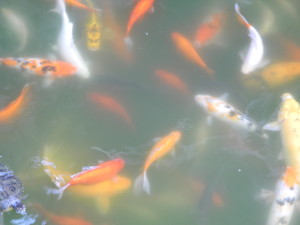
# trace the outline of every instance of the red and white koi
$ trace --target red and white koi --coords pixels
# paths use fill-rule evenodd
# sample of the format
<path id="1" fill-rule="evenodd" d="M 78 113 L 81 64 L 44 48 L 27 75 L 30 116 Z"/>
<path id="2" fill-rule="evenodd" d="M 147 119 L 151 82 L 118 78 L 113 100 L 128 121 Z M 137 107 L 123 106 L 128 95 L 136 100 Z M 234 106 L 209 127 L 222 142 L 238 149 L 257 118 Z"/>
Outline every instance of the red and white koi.
<path id="1" fill-rule="evenodd" d="M 62 25 L 58 38 L 57 44 L 58 50 L 62 58 L 66 61 L 72 64 L 77 67 L 77 74 L 84 78 L 88 78 L 90 76 L 90 72 L 79 51 L 74 42 L 73 37 L 73 23 L 71 22 L 70 21 L 68 16 L 66 12 L 66 8 L 64 0 L 57 0 L 57 4 L 55 9 L 52 11 L 54 11 L 60 14 L 62 18 Z"/>
<path id="2" fill-rule="evenodd" d="M 297 173 L 295 169 L 291 167 L 287 167 L 283 175 L 277 183 L 276 188 L 274 195 L 274 199 L 272 205 L 268 218 L 267 225 L 287 225 L 290 223 L 294 210 L 298 196 L 299 192 L 299 186 L 297 183 Z"/>
<path id="3" fill-rule="evenodd" d="M 261 64 L 264 52 L 264 48 L 261 36 L 260 35 L 257 31 L 245 18 L 240 12 L 239 4 L 235 3 L 235 10 L 237 14 L 239 20 L 249 31 L 248 37 L 249 36 L 251 40 L 250 46 L 244 60 L 241 70 L 242 73 L 247 74 L 248 74 L 254 71 L 261 66 Z"/>
<path id="4" fill-rule="evenodd" d="M 38 76 L 44 76 L 53 79 L 60 77 L 68 77 L 74 75 L 74 74 L 77 70 L 77 68 L 71 64 L 67 62 L 61 61 L 51 61 L 46 59 L 30 58 L 12 58 L 8 57 L 10 58 L 0 58 L 0 64 L 6 66 L 16 68 L 22 70 L 22 71 L 34 74 Z"/>
<path id="5" fill-rule="evenodd" d="M 221 99 L 208 95 L 196 95 L 195 97 L 195 101 L 210 115 L 218 119 L 227 123 L 245 130 L 252 131 L 250 132 L 255 131 L 257 130 L 257 126 L 255 122 L 244 114 L 228 103 Z"/>

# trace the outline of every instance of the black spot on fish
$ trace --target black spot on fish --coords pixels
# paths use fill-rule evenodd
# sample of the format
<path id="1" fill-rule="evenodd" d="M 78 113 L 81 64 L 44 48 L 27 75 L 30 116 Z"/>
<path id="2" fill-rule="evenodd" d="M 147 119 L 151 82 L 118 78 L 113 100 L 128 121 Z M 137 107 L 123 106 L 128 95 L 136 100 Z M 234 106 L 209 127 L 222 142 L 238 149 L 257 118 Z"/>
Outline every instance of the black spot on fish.
<path id="1" fill-rule="evenodd" d="M 232 109 L 229 114 L 230 117 L 232 117 L 236 116 L 236 114 Z"/>
<path id="2" fill-rule="evenodd" d="M 56 72 L 54 71 L 56 71 L 56 67 L 54 66 L 44 66 L 43 68 L 42 66 L 42 70 L 45 74 L 46 73 L 50 71 Z"/>

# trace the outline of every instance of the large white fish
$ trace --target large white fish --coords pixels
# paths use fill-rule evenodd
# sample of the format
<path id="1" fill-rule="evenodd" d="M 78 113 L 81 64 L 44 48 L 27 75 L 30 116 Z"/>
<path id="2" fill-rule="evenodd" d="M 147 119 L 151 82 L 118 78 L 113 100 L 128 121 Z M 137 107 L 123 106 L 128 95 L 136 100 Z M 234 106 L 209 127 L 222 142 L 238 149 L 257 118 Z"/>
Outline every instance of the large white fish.
<path id="1" fill-rule="evenodd" d="M 1 8 L 1 12 L 4 16 L 4 17 L 8 22 L 10 27 L 19 41 L 20 44 L 17 50 L 17 51 L 21 51 L 26 47 L 28 40 L 28 29 L 25 22 L 24 18 L 21 18 L 19 13 L 15 13 L 15 12 L 9 9 L 5 8 Z"/>
<path id="2" fill-rule="evenodd" d="M 290 223 L 295 207 L 299 192 L 299 186 L 296 179 L 297 179 L 296 170 L 291 167 L 287 167 L 283 175 L 277 183 L 273 201 L 266 225 L 286 225 L 290 224 Z"/>
<path id="3" fill-rule="evenodd" d="M 223 100 L 209 95 L 195 95 L 195 100 L 209 115 L 234 126 L 252 132 L 257 130 L 257 126 L 255 122 L 244 114 L 242 113 L 234 107 Z"/>
<path id="4" fill-rule="evenodd" d="M 264 48 L 261 36 L 260 35 L 254 27 L 250 24 L 248 22 L 240 12 L 240 11 L 239 7 L 237 3 L 235 3 L 235 10 L 241 23 L 247 27 L 249 31 L 248 35 L 251 39 L 250 47 L 249 48 L 244 59 L 244 62 L 241 69 L 242 73 L 247 74 L 251 73 L 252 72 L 261 66 L 263 56 L 264 52 Z"/>
<path id="5" fill-rule="evenodd" d="M 73 39 L 73 23 L 71 23 L 66 12 L 66 9 L 64 0 L 57 0 L 57 4 L 56 7 L 53 11 L 57 12 L 61 15 L 62 19 L 62 25 L 58 38 L 57 44 L 58 50 L 62 58 L 66 61 L 72 64 L 77 67 L 77 74 L 84 78 L 89 78 L 90 74 L 89 70 L 81 55 L 76 46 Z"/>

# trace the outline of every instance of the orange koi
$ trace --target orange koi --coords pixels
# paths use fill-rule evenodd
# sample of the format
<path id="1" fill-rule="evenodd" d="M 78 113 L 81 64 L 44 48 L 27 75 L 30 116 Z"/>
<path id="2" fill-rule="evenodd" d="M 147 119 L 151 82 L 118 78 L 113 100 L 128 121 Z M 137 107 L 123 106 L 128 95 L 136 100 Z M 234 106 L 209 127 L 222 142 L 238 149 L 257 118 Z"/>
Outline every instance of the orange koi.
<path id="1" fill-rule="evenodd" d="M 220 31 L 222 27 L 224 17 L 224 13 L 217 13 L 213 15 L 212 16 L 208 21 L 207 21 L 201 24 L 199 28 L 197 30 L 195 35 L 194 42 L 196 47 L 201 47 L 209 43 Z"/>
<path id="2" fill-rule="evenodd" d="M 126 41 L 127 43 L 131 41 L 128 41 L 130 32 L 131 32 L 133 26 L 138 20 L 142 18 L 145 13 L 150 10 L 153 5 L 153 4 L 155 0 L 140 0 L 135 6 L 132 11 L 130 15 L 130 17 L 127 26 L 125 37 L 125 43 Z"/>
<path id="3" fill-rule="evenodd" d="M 147 175 L 147 171 L 153 162 L 164 156 L 173 149 L 173 148 L 176 144 L 181 138 L 182 135 L 180 131 L 176 130 L 177 131 L 172 131 L 171 133 L 164 137 L 155 144 L 150 151 L 150 152 L 146 160 L 144 165 L 142 174 L 136 178 L 134 185 L 134 187 L 135 193 L 139 193 L 141 188 L 144 191 L 149 195 L 150 195 L 150 184 Z"/>
<path id="4" fill-rule="evenodd" d="M 33 206 L 33 208 L 53 223 L 57 225 L 92 225 L 92 223 L 81 218 L 77 218 L 72 216 L 61 216 L 53 213 L 46 210 L 40 205 L 36 203 L 35 203 L 31 205 Z"/>
<path id="5" fill-rule="evenodd" d="M 96 202 L 102 214 L 103 213 L 104 214 L 108 212 L 110 208 L 111 202 L 111 197 L 112 197 L 121 193 L 127 190 L 128 190 L 131 185 L 131 180 L 125 177 L 119 176 L 117 176 L 113 178 L 96 184 L 90 185 L 78 185 L 71 188 L 70 191 L 77 195 L 96 198 Z"/>
<path id="6" fill-rule="evenodd" d="M 75 0 L 65 0 L 66 3 L 73 6 L 86 10 L 90 12 L 97 13 L 95 12 L 99 12 L 99 10 L 89 7 L 85 5 L 79 1 Z"/>
<path id="7" fill-rule="evenodd" d="M 12 102 L 7 106 L 4 108 L 0 110 L 0 123 L 5 123 L 9 122 L 13 119 L 20 113 L 22 109 L 26 104 L 28 100 L 29 96 L 29 93 L 31 89 L 31 85 L 30 84 L 26 84 L 23 88 L 19 96 Z"/>
<path id="8" fill-rule="evenodd" d="M 124 160 L 120 158 L 116 158 L 116 159 L 108 161 L 101 163 L 94 167 L 90 169 L 84 170 L 72 176 L 70 181 L 65 185 L 57 190 L 52 190 L 52 193 L 57 194 L 59 194 L 59 199 L 61 198 L 63 193 L 68 187 L 76 185 L 89 185 L 98 183 L 112 178 L 116 176 L 119 171 L 124 167 L 125 162 Z"/>
<path id="9" fill-rule="evenodd" d="M 103 94 L 94 92 L 95 93 L 89 93 L 87 96 L 88 99 L 93 102 L 101 105 L 101 106 L 125 119 L 125 120 L 129 125 L 133 126 L 133 124 L 132 120 L 127 111 L 118 101 L 111 97 Z"/>
<path id="10" fill-rule="evenodd" d="M 155 75 L 157 75 L 160 80 L 169 85 L 175 88 L 181 92 L 185 94 L 189 93 L 187 85 L 177 76 L 173 74 L 170 72 L 163 70 L 155 70 Z"/>
<path id="11" fill-rule="evenodd" d="M 0 63 L 3 65 L 10 67 L 18 68 L 24 71 L 40 76 L 50 76 L 51 78 L 66 77 L 74 75 L 77 70 L 77 68 L 71 64 L 63 61 L 51 61 L 46 59 L 26 58 L 0 58 Z"/>
<path id="12" fill-rule="evenodd" d="M 214 71 L 210 69 L 197 52 L 190 41 L 185 37 L 181 34 L 176 32 L 172 32 L 171 36 L 177 48 L 186 58 L 195 63 L 205 70 L 206 72 L 212 76 L 214 73 Z"/>

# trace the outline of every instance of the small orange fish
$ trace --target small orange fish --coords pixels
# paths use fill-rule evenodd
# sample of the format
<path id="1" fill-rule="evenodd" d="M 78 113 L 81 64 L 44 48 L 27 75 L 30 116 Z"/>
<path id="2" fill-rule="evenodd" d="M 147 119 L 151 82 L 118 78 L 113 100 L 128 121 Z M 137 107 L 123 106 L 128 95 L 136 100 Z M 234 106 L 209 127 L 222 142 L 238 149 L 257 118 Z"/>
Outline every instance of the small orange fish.
<path id="1" fill-rule="evenodd" d="M 211 18 L 207 21 L 201 24 L 197 31 L 195 35 L 194 42 L 196 46 L 197 47 L 201 47 L 205 45 L 215 37 L 220 31 L 222 27 L 224 16 L 224 14 L 222 13 L 215 13 L 217 14 L 213 14 Z"/>
<path id="2" fill-rule="evenodd" d="M 155 75 L 157 75 L 158 76 L 160 80 L 169 85 L 175 88 L 181 92 L 185 94 L 189 93 L 187 85 L 177 76 L 176 75 L 164 70 L 155 70 Z"/>
<path id="3" fill-rule="evenodd" d="M 153 4 L 155 0 L 140 0 L 135 6 L 132 11 L 130 15 L 130 17 L 127 26 L 125 37 L 125 42 L 129 37 L 130 33 L 133 26 L 137 21 L 144 16 L 146 12 L 150 10 L 153 5 Z"/>
<path id="4" fill-rule="evenodd" d="M 173 41 L 178 49 L 186 58 L 195 63 L 205 70 L 206 72 L 212 76 L 214 73 L 214 71 L 210 69 L 197 52 L 190 41 L 181 34 L 177 32 L 173 32 L 171 35 Z"/>
<path id="5" fill-rule="evenodd" d="M 93 102 L 99 104 L 103 107 L 112 112 L 118 115 L 124 119 L 129 125 L 133 126 L 133 124 L 132 120 L 127 111 L 118 101 L 111 97 L 100 93 L 92 92 L 94 93 L 89 93 L 87 96 L 88 99 Z"/>
<path id="6" fill-rule="evenodd" d="M 63 61 L 51 61 L 46 59 L 28 58 L 0 58 L 0 63 L 5 66 L 17 68 L 23 71 L 27 72 L 32 73 L 39 76 L 50 76 L 50 78 L 68 77 L 74 75 L 77 70 L 77 68 L 71 64 Z"/>
<path id="7" fill-rule="evenodd" d="M 99 12 L 99 10 L 89 7 L 85 5 L 79 1 L 75 0 L 65 0 L 66 3 L 73 6 L 86 10 L 90 12 L 97 13 L 95 12 Z"/>
<path id="8" fill-rule="evenodd" d="M 23 107 L 25 106 L 27 102 L 29 97 L 29 93 L 31 89 L 31 85 L 30 84 L 26 84 L 23 88 L 19 96 L 12 102 L 7 106 L 4 108 L 0 110 L 0 123 L 5 123 L 9 122 L 13 119 L 21 112 Z"/>
<path id="9" fill-rule="evenodd" d="M 147 177 L 147 171 L 151 164 L 155 161 L 162 157 L 172 150 L 176 143 L 180 140 L 182 135 L 180 131 L 176 130 L 177 131 L 172 131 L 171 133 L 164 137 L 155 144 L 150 151 L 150 152 L 146 160 L 144 165 L 142 174 L 136 178 L 134 185 L 134 188 L 136 193 L 140 192 L 140 188 L 148 194 L 150 195 L 150 185 L 149 181 Z"/>
<path id="10" fill-rule="evenodd" d="M 64 186 L 54 191 L 55 190 L 51 191 L 56 194 L 59 194 L 59 199 L 61 198 L 63 193 L 68 187 L 76 185 L 89 185 L 98 183 L 112 178 L 116 176 L 119 171 L 124 167 L 125 162 L 124 160 L 120 158 L 116 158 L 116 159 L 104 162 L 90 169 L 84 170 L 72 176 L 70 181 Z"/>
<path id="11" fill-rule="evenodd" d="M 77 218 L 72 216 L 61 216 L 53 213 L 46 210 L 40 205 L 36 203 L 34 203 L 33 202 L 32 207 L 49 220 L 54 224 L 59 225 L 92 225 L 92 223 L 85 220 L 81 218 Z"/>

